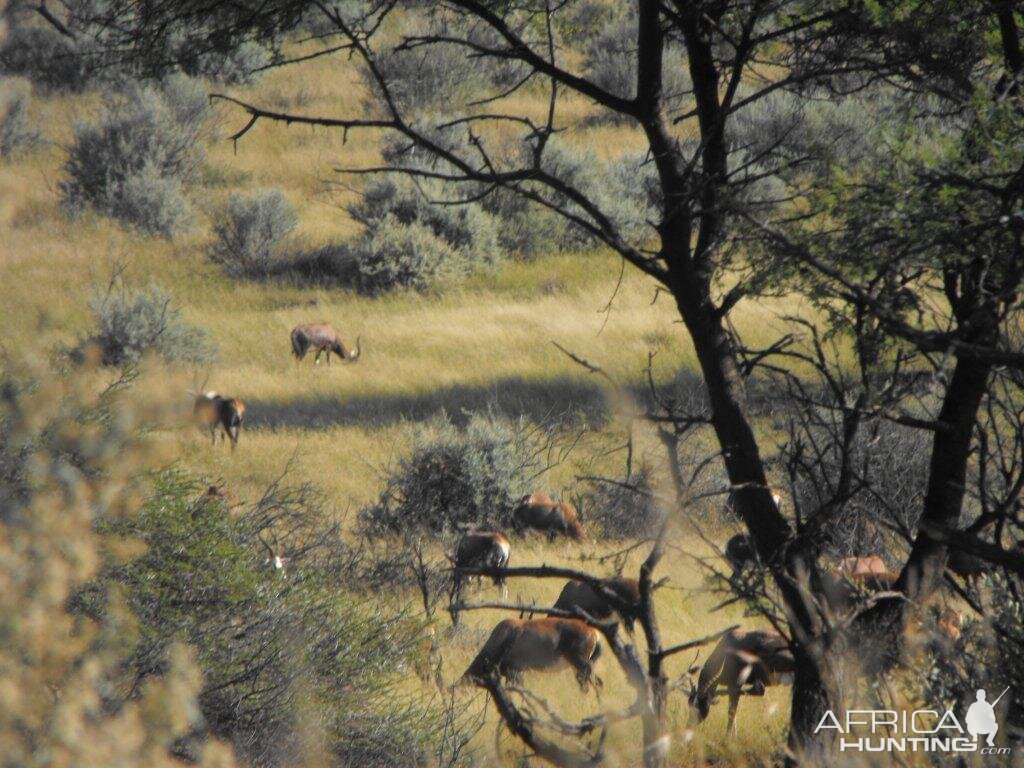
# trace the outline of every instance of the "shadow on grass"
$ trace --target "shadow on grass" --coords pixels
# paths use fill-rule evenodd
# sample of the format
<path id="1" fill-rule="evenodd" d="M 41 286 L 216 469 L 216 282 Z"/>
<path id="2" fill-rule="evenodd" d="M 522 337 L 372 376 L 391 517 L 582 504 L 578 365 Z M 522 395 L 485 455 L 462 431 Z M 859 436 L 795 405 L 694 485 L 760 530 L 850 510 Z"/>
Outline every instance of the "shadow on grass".
<path id="1" fill-rule="evenodd" d="M 537 423 L 565 425 L 585 423 L 599 428 L 610 417 L 610 406 L 599 382 L 580 381 L 565 377 L 541 381 L 527 381 L 511 378 L 501 379 L 485 386 L 456 385 L 421 394 L 298 398 L 286 401 L 272 400 L 253 400 L 247 402 L 246 422 L 249 429 L 304 428 L 321 428 L 345 425 L 383 427 L 403 421 L 426 421 L 445 412 L 457 425 L 465 425 L 472 412 L 490 410 L 496 414 L 512 418 L 524 417 Z"/>

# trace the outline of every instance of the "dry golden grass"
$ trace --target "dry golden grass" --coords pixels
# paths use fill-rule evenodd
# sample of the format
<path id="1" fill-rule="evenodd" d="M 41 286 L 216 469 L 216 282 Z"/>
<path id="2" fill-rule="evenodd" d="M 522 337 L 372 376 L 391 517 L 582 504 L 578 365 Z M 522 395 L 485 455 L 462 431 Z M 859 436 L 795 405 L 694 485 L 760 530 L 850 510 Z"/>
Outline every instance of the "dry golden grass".
<path id="1" fill-rule="evenodd" d="M 184 427 L 170 436 L 183 465 L 206 476 L 222 478 L 244 498 L 252 495 L 291 464 L 291 480 L 316 482 L 341 514 L 374 498 L 381 489 L 380 469 L 406 444 L 410 426 L 440 414 L 488 407 L 538 420 L 574 406 L 593 429 L 571 458 L 546 479 L 552 488 L 566 487 L 581 467 L 618 472 L 622 454 L 592 458 L 622 438 L 622 428 L 598 379 L 569 360 L 550 343 L 556 342 L 601 366 L 624 385 L 641 385 L 649 350 L 655 350 L 654 375 L 664 381 L 696 364 L 670 300 L 664 294 L 655 302 L 652 282 L 628 270 L 619 286 L 619 263 L 607 254 L 552 255 L 528 264 L 507 264 L 444 296 L 397 295 L 371 300 L 345 290 L 228 281 L 204 259 L 209 232 L 206 216 L 235 191 L 280 186 L 300 213 L 299 246 L 314 248 L 338 242 L 358 230 L 342 208 L 356 193 L 339 185 L 332 166 L 370 164 L 378 158 L 377 136 L 354 131 L 344 144 L 340 132 L 260 123 L 234 148 L 222 138 L 245 122 L 240 111 L 221 104 L 201 181 L 193 190 L 197 215 L 193 229 L 171 242 L 139 235 L 97 215 L 70 222 L 61 211 L 56 188 L 73 122 L 94 115 L 100 100 L 95 96 L 39 98 L 33 108 L 50 144 L 19 161 L 0 165 L 0 317 L 7 349 L 45 351 L 86 331 L 90 293 L 104 286 L 117 263 L 137 286 L 153 281 L 170 289 L 189 320 L 207 329 L 221 351 L 217 365 L 172 376 L 187 412 L 186 388 L 212 388 L 248 401 L 247 423 L 237 452 L 210 447 L 198 431 Z M 704 761 L 766 760 L 782 743 L 788 692 L 782 689 L 741 705 L 741 737 L 734 745 L 725 741 L 723 706 L 692 735 L 685 729 L 685 701 L 677 695 L 672 704 L 673 754 L 681 766 Z M 671 581 L 657 596 L 665 642 L 682 642 L 743 619 L 735 609 L 708 614 L 717 598 L 706 591 L 695 556 L 709 552 L 692 532 L 678 531 L 661 572 Z M 352 66 L 322 58 L 302 69 L 299 83 L 290 70 L 273 71 L 257 86 L 232 93 L 272 106 L 310 114 L 352 114 L 360 109 L 362 90 Z M 288 333 L 295 323 L 318 320 L 332 321 L 348 340 L 363 337 L 364 358 L 355 365 L 297 366 L 289 356 Z M 467 616 L 463 631 L 443 638 L 445 680 L 459 676 L 499 614 L 485 610 Z M 742 304 L 735 312 L 736 324 L 755 346 L 775 337 L 778 312 L 794 312 L 793 302 Z M 529 681 L 565 714 L 576 717 L 598 710 L 595 695 L 581 697 L 569 672 Z M 580 565 L 580 553 L 601 554 L 611 545 L 578 547 L 517 542 L 513 562 Z M 603 152 L 640 147 L 633 129 L 605 125 L 574 129 L 570 137 Z M 609 753 L 627 765 L 636 753 L 636 727 L 617 726 L 609 739 Z M 604 704 L 621 704 L 629 694 L 610 656 L 603 661 Z M 555 599 L 560 583 L 518 582 L 511 593 L 544 605 Z M 579 123 L 591 107 L 581 100 L 568 100 L 558 114 L 567 123 Z M 511 106 L 544 111 L 535 94 L 510 97 Z M 491 748 L 495 716 L 489 711 L 490 722 L 479 738 L 485 755 Z M 669 667 L 677 678 L 693 659 L 680 656 Z M 165 371 L 146 367 L 145 376 L 168 381 Z M 417 680 L 409 678 L 410 695 L 428 692 Z M 653 454 L 657 442 L 647 435 L 639 447 Z M 482 693 L 462 693 L 482 707 Z"/>

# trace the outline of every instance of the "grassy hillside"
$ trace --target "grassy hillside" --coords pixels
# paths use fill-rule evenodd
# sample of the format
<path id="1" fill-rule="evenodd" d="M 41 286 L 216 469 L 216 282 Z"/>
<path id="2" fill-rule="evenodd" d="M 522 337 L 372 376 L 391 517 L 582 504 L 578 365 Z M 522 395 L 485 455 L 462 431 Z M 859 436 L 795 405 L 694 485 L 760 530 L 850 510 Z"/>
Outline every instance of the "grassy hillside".
<path id="1" fill-rule="evenodd" d="M 489 407 L 541 423 L 573 410 L 573 427 L 590 429 L 568 460 L 545 481 L 555 491 L 568 488 L 581 471 L 621 473 L 623 453 L 607 451 L 624 440 L 620 404 L 601 382 L 554 348 L 553 341 L 599 365 L 624 385 L 641 385 L 649 351 L 656 351 L 654 374 L 661 382 L 694 368 L 694 359 L 670 300 L 637 272 L 627 271 L 620 282 L 619 262 L 606 253 L 546 256 L 529 263 L 506 263 L 441 296 L 400 294 L 370 300 L 347 290 L 227 280 L 205 257 L 210 227 L 206 217 L 234 191 L 280 186 L 299 212 L 298 248 L 311 250 L 333 245 L 359 231 L 343 207 L 355 198 L 354 181 L 331 172 L 333 166 L 365 164 L 377 158 L 377 136 L 353 131 L 345 144 L 340 133 L 259 123 L 235 148 L 223 138 L 244 121 L 238 111 L 219 106 L 200 184 L 191 190 L 197 213 L 191 231 L 171 241 L 138 235 L 96 214 L 70 221 L 61 210 L 56 187 L 74 121 L 94 116 L 99 99 L 89 96 L 35 98 L 32 109 L 48 143 L 18 161 L 0 164 L 0 316 L 6 350 L 46 352 L 87 332 L 89 296 L 104 287 L 117 264 L 135 286 L 157 283 L 170 290 L 190 321 L 206 329 L 219 348 L 219 361 L 206 368 L 168 373 L 148 365 L 144 376 L 174 383 L 187 410 L 186 387 L 212 389 L 245 399 L 249 409 L 240 447 L 234 454 L 188 427 L 170 435 L 177 461 L 201 475 L 221 478 L 244 499 L 289 468 L 289 481 L 312 481 L 324 490 L 340 515 L 379 495 L 382 468 L 405 447 L 411 428 L 444 412 L 453 416 Z M 743 701 L 739 741 L 724 739 L 724 704 L 694 733 L 685 730 L 685 698 L 673 697 L 672 728 L 679 765 L 705 758 L 765 760 L 782 742 L 789 699 L 787 690 L 772 690 L 765 700 Z M 697 558 L 710 552 L 689 526 L 678 525 L 662 572 L 670 581 L 658 594 L 663 634 L 668 642 L 682 642 L 744 619 L 735 608 L 708 614 L 718 597 L 707 591 Z M 304 67 L 299 84 L 289 70 L 273 71 L 258 85 L 239 93 L 268 106 L 319 114 L 350 114 L 360 109 L 360 85 L 355 71 L 339 59 Z M 365 355 L 357 364 L 295 365 L 289 354 L 288 332 L 298 322 L 331 321 L 350 342 L 361 335 Z M 466 616 L 466 629 L 455 635 L 443 634 L 444 678 L 458 677 L 500 615 L 486 610 Z M 513 563 L 579 564 L 580 558 L 604 555 L 621 545 L 600 543 L 574 547 L 529 541 L 516 544 Z M 588 713 L 600 707 L 593 693 L 581 698 L 568 671 L 530 681 L 563 712 Z M 741 305 L 735 312 L 737 326 L 754 343 L 771 338 L 777 312 L 796 309 L 764 303 Z M 571 137 L 602 152 L 626 150 L 636 140 L 627 128 L 600 126 L 577 130 Z M 618 706 L 629 693 L 613 661 L 603 661 L 604 705 Z M 554 600 L 559 582 L 512 584 L 511 596 L 546 605 Z M 615 728 L 607 752 L 626 756 L 638 729 L 628 724 Z M 493 749 L 495 717 L 488 708 L 489 725 L 479 733 L 482 755 Z M 657 462 L 657 440 L 641 433 L 640 450 Z M 683 674 L 693 659 L 679 655 L 669 668 L 674 679 Z M 467 690 L 459 695 L 484 708 L 484 694 Z M 410 694 L 430 692 L 410 675 Z M 570 101 L 569 108 L 584 114 L 587 105 Z"/>

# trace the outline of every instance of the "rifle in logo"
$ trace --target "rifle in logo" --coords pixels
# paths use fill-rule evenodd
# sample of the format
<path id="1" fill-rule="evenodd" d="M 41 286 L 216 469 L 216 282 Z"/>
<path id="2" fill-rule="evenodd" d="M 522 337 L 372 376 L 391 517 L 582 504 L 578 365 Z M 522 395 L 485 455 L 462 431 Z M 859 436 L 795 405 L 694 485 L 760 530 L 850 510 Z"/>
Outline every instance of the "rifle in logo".
<path id="1" fill-rule="evenodd" d="M 976 693 L 976 701 L 969 707 L 965 717 L 965 723 L 971 736 L 977 741 L 979 735 L 987 736 L 986 742 L 989 747 L 994 746 L 994 739 L 999 727 L 995 717 L 994 707 L 1002 697 L 1009 690 L 1009 686 L 991 703 L 986 701 L 986 690 L 978 689 Z"/>

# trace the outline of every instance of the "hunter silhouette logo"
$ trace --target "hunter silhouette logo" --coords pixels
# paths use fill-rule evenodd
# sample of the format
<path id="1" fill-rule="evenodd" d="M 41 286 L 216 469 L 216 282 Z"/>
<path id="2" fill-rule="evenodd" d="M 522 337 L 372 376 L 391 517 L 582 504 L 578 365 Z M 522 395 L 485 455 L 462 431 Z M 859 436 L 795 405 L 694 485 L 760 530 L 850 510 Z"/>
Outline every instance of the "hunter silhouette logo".
<path id="1" fill-rule="evenodd" d="M 1009 690 L 1008 686 L 990 705 L 986 700 L 986 690 L 978 689 L 976 695 L 976 701 L 969 707 L 965 719 L 966 728 L 976 742 L 979 735 L 987 735 L 986 743 L 990 747 L 994 747 L 994 738 L 998 730 L 998 724 L 995 716 L 994 707 L 1002 697 Z"/>
<path id="2" fill-rule="evenodd" d="M 994 707 L 1009 690 L 1008 686 L 994 701 L 988 702 L 985 689 L 976 690 L 976 699 L 967 710 L 962 723 L 952 710 L 921 709 L 909 711 L 859 709 L 846 711 L 841 719 L 831 709 L 825 712 L 814 732 L 833 730 L 837 734 L 839 751 L 882 752 L 924 752 L 951 753 L 977 752 L 983 755 L 1010 755 L 1010 747 L 995 747 L 995 738 L 999 728 Z"/>

